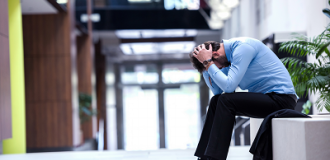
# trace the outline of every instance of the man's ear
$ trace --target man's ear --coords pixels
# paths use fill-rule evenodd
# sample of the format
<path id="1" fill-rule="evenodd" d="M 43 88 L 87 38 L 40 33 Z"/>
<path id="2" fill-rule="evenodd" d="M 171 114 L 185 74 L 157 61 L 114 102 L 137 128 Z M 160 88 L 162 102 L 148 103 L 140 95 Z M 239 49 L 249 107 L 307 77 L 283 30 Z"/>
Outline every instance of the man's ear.
<path id="1" fill-rule="evenodd" d="M 219 53 L 216 51 L 212 51 L 212 56 L 219 56 Z"/>

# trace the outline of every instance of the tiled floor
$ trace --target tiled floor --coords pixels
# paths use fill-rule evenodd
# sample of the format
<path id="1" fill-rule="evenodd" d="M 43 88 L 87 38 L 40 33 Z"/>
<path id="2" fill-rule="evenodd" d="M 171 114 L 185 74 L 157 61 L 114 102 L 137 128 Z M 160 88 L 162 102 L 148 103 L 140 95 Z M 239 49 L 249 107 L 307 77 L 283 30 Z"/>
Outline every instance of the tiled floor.
<path id="1" fill-rule="evenodd" d="M 174 150 L 160 149 L 162 150 L 148 151 L 101 151 L 103 152 L 96 151 L 86 151 L 80 152 L 82 151 L 70 152 L 61 152 L 39 153 L 20 154 L 12 155 L 0 155 L 0 160 L 196 160 L 197 158 L 193 156 L 194 152 L 194 149 L 180 150 Z M 227 160 L 252 160 L 252 155 L 248 151 L 250 147 L 231 147 L 229 153 Z"/>

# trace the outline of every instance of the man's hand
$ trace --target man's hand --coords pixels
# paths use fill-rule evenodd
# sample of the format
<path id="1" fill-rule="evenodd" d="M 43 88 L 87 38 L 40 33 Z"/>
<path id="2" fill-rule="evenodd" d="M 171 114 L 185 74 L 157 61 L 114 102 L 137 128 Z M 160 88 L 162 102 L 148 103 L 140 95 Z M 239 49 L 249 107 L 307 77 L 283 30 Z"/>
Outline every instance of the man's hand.
<path id="1" fill-rule="evenodd" d="M 194 48 L 194 52 L 193 56 L 199 60 L 199 62 L 203 63 L 204 61 L 212 58 L 212 47 L 211 43 L 209 46 L 209 50 L 206 49 L 204 44 L 203 43 L 201 47 L 200 45 Z"/>

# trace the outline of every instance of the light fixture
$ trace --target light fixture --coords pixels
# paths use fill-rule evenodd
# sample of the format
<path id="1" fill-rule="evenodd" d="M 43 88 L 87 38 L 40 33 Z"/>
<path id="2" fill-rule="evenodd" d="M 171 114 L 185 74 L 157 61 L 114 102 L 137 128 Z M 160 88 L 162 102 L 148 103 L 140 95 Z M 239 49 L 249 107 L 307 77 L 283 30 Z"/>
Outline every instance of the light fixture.
<path id="1" fill-rule="evenodd" d="M 227 6 L 229 8 L 234 8 L 238 6 L 239 2 L 239 0 L 223 0 L 223 4 Z"/>
<path id="2" fill-rule="evenodd" d="M 211 29 L 221 29 L 223 26 L 224 25 L 222 20 L 210 20 L 209 22 L 208 20 L 208 24 L 210 28 Z"/>
<path id="3" fill-rule="evenodd" d="M 90 17 L 92 22 L 99 22 L 100 20 L 100 14 L 96 13 L 92 13 Z M 88 21 L 88 15 L 86 14 L 81 14 L 80 20 L 82 21 L 80 22 L 84 22 L 84 23 Z"/>
<path id="4" fill-rule="evenodd" d="M 208 1 L 208 5 L 212 10 L 216 10 L 218 7 L 218 6 L 222 5 L 221 4 L 219 0 L 210 0 Z"/>
<path id="5" fill-rule="evenodd" d="M 55 1 L 59 4 L 66 4 L 67 2 L 67 0 L 57 0 Z"/>
<path id="6" fill-rule="evenodd" d="M 157 42 L 159 43 L 152 42 L 132 43 L 124 43 L 120 44 L 120 47 L 123 53 L 127 55 L 136 54 L 134 55 L 151 54 L 177 54 L 188 53 L 192 51 L 195 46 L 195 42 L 193 41 L 181 41 L 179 42 Z"/>
<path id="7" fill-rule="evenodd" d="M 143 30 L 142 29 L 141 34 L 143 38 L 147 38 L 164 37 L 184 37 L 185 33 L 185 30 L 183 29 L 168 29 L 166 30 Z"/>
<path id="8" fill-rule="evenodd" d="M 238 6 L 239 4 L 239 0 L 208 0 L 206 1 L 207 5 L 211 8 L 211 12 L 209 17 L 203 9 L 199 9 L 200 12 L 207 22 L 211 30 L 212 29 L 221 29 L 224 25 L 223 19 L 224 20 L 226 20 L 230 18 L 231 16 L 231 10 Z"/>
<path id="9" fill-rule="evenodd" d="M 150 0 L 128 0 L 128 2 L 133 3 L 146 3 L 147 2 L 148 3 L 152 1 Z"/>
<path id="10" fill-rule="evenodd" d="M 217 11 L 212 10 L 210 14 L 211 14 L 211 19 L 213 16 L 213 19 L 226 20 L 231 17 L 231 13 L 228 11 L 219 11 L 215 10 Z"/>
<path id="11" fill-rule="evenodd" d="M 167 10 L 173 10 L 175 8 L 177 10 L 187 9 L 190 10 L 198 10 L 200 6 L 200 0 L 164 0 L 164 8 Z"/>

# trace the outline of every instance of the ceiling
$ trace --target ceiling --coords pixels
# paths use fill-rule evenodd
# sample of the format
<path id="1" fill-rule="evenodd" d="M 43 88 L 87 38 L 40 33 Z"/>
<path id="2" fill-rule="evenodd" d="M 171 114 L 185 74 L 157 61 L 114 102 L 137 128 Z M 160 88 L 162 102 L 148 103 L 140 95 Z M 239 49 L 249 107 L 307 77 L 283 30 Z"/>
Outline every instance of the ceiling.
<path id="1" fill-rule="evenodd" d="M 21 4 L 22 14 L 56 14 L 58 11 L 46 0 L 21 0 Z"/>
<path id="2" fill-rule="evenodd" d="M 162 60 L 169 61 L 189 61 L 189 57 L 188 55 L 193 49 L 197 45 L 209 40 L 220 41 L 220 31 L 208 30 L 204 30 L 170 29 L 164 30 L 128 30 L 106 31 L 94 31 L 93 36 L 95 41 L 101 40 L 102 46 L 102 53 L 111 57 L 111 61 L 116 63 L 125 62 L 150 61 L 158 61 Z M 122 43 L 123 40 L 128 39 L 132 39 L 136 37 L 136 42 L 128 43 Z M 153 41 L 147 42 L 143 40 L 151 37 L 156 38 L 158 42 Z M 167 39 L 172 36 L 172 41 L 160 41 L 163 39 Z M 185 37 L 190 41 L 185 41 Z M 174 37 L 182 37 L 177 39 Z M 144 42 L 139 42 L 140 39 Z"/>

